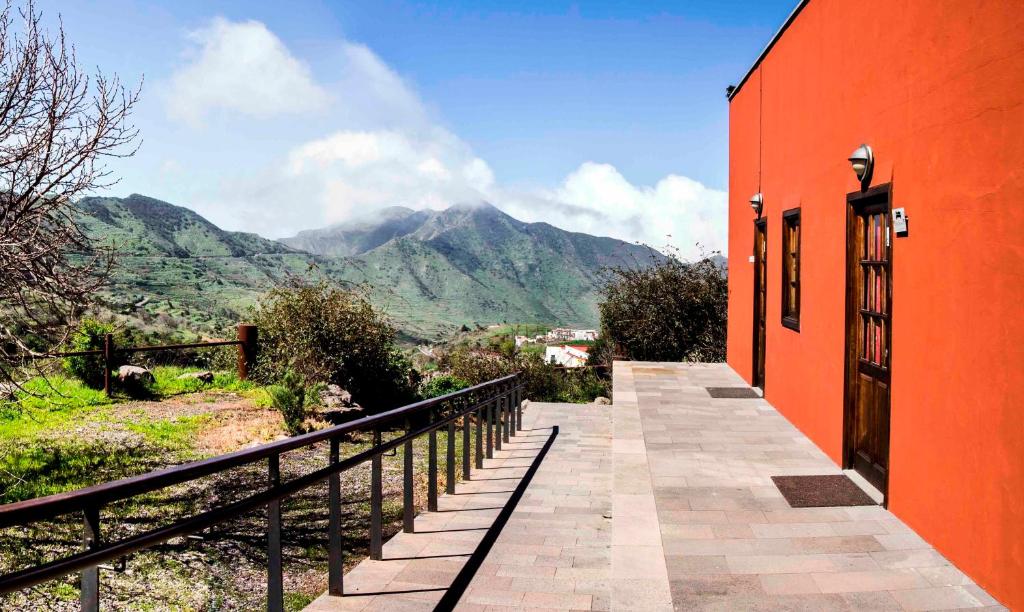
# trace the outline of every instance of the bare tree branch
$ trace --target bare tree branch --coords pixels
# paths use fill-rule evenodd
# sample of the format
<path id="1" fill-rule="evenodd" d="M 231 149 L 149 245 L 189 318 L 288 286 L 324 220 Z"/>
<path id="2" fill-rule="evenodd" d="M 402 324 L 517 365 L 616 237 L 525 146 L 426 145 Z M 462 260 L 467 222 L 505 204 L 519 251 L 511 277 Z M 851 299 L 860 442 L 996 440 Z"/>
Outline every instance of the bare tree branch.
<path id="1" fill-rule="evenodd" d="M 103 162 L 106 158 L 132 156 L 138 149 L 138 131 L 129 120 L 142 86 L 127 90 L 116 76 L 108 77 L 99 72 L 91 77 L 78 66 L 74 49 L 65 38 L 62 23 L 52 35 L 41 27 L 41 15 L 30 0 L 15 10 L 9 0 L 0 12 L 0 380 L 11 380 L 14 371 L 33 362 L 38 355 L 64 342 L 74 321 L 90 303 L 96 290 L 106 282 L 112 262 L 112 251 L 92 244 L 77 222 L 74 200 L 89 192 L 116 184 Z"/>

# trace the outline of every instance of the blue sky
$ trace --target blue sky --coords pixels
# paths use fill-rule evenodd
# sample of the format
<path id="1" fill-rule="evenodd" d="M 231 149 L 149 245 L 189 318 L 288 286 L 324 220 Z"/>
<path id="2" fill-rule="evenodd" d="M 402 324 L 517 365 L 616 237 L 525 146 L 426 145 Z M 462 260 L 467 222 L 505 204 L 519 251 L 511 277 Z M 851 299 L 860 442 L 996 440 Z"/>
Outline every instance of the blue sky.
<path id="1" fill-rule="evenodd" d="M 194 208 L 224 228 L 257 231 L 273 238 L 343 220 L 392 204 L 439 208 L 456 201 L 489 200 L 521 219 L 660 245 L 670 241 L 691 254 L 697 241 L 710 248 L 724 248 L 728 110 L 724 86 L 737 82 L 794 5 L 794 0 L 691 2 L 352 2 L 229 2 L 114 0 L 95 2 L 45 0 L 38 3 L 49 19 L 60 13 L 82 63 L 134 82 L 146 75 L 136 120 L 145 140 L 138 156 L 112 166 L 122 181 L 112 194 L 142 193 Z"/>

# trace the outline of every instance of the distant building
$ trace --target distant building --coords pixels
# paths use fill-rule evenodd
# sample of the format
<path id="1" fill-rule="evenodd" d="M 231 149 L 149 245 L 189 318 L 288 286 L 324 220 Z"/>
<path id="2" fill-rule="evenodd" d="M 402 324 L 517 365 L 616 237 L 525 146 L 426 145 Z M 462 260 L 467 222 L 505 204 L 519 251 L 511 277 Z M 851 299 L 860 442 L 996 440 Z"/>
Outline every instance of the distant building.
<path id="1" fill-rule="evenodd" d="M 596 340 L 598 336 L 598 330 L 588 329 L 554 328 L 546 334 L 546 340 L 551 341 L 591 340 Z"/>
<path id="2" fill-rule="evenodd" d="M 575 345 L 564 345 L 560 346 L 550 346 L 546 347 L 545 356 L 545 361 L 550 364 L 568 367 L 581 367 L 586 365 L 589 357 L 588 347 Z"/>
<path id="3" fill-rule="evenodd" d="M 514 337 L 515 345 L 517 348 L 531 341 L 530 337 L 518 335 Z"/>

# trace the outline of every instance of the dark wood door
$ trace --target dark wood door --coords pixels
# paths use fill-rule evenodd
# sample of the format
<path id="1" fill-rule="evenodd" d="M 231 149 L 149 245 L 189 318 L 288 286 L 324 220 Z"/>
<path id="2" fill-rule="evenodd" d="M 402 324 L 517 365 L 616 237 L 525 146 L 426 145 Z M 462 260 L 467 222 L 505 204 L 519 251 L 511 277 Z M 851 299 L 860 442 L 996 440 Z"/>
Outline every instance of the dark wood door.
<path id="1" fill-rule="evenodd" d="M 753 386 L 764 389 L 765 373 L 766 310 L 767 272 L 767 220 L 761 219 L 755 222 L 754 257 L 754 307 L 753 358 Z"/>
<path id="2" fill-rule="evenodd" d="M 847 420 L 847 463 L 881 491 L 886 492 L 888 474 L 890 411 L 890 358 L 892 270 L 891 266 L 892 242 L 888 193 L 887 188 L 851 201 L 848 238 L 848 301 L 847 330 L 848 343 Z"/>

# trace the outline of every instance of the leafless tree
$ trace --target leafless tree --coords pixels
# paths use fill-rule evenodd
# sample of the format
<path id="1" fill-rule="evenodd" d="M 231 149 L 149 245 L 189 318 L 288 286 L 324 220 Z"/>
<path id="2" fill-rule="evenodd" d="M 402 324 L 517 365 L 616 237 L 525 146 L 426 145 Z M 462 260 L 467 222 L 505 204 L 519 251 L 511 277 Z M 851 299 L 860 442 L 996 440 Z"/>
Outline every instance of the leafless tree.
<path id="1" fill-rule="evenodd" d="M 44 30 L 40 14 L 30 0 L 14 8 L 9 0 L 0 13 L 0 382 L 11 380 L 13 371 L 66 340 L 71 326 L 106 279 L 112 262 L 110 250 L 91 244 L 75 217 L 74 202 L 85 193 L 115 184 L 103 163 L 107 158 L 131 156 L 137 151 L 137 131 L 129 119 L 138 98 L 140 88 L 126 89 L 116 77 L 109 78 L 98 72 L 90 77 L 77 63 L 74 47 L 66 41 L 62 24 L 58 23 L 55 33 Z"/>

